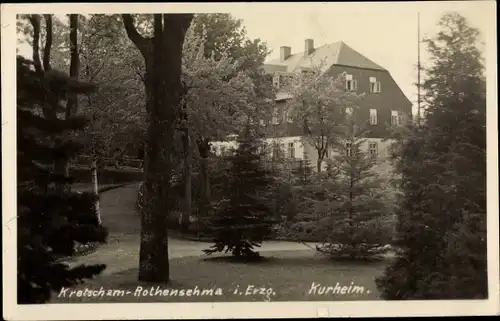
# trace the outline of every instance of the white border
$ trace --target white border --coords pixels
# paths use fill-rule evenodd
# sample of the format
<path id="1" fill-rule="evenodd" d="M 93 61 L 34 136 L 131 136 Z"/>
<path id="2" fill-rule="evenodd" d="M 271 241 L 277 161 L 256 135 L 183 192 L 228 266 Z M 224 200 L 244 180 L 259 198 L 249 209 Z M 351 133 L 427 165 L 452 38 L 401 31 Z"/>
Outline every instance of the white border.
<path id="1" fill-rule="evenodd" d="M 500 310 L 499 296 L 498 205 L 497 98 L 496 72 L 497 68 L 496 43 L 496 2 L 490 1 L 430 2 L 432 1 L 398 3 L 303 3 L 236 3 L 226 4 L 204 3 L 163 4 L 157 3 L 133 4 L 129 3 L 43 4 L 1 4 L 2 102 L 2 182 L 3 288 L 4 318 L 10 320 L 21 320 L 126 319 L 246 318 L 321 317 L 348 316 L 353 317 L 420 316 L 485 315 L 498 314 Z M 380 11 L 382 16 L 388 10 L 416 11 L 425 6 L 425 10 L 441 9 L 445 6 L 451 10 L 482 10 L 486 21 L 490 22 L 489 34 L 483 34 L 486 42 L 487 98 L 487 136 L 488 156 L 487 161 L 488 179 L 488 236 L 489 299 L 480 301 L 418 301 L 396 302 L 385 301 L 343 302 L 227 303 L 174 303 L 56 304 L 21 306 L 16 304 L 16 230 L 16 154 L 15 83 L 16 13 L 96 13 L 113 12 L 128 13 L 179 12 L 224 12 L 227 7 L 247 11 L 275 11 L 284 14 L 289 11 L 322 9 L 319 6 L 334 6 L 337 11 Z"/>

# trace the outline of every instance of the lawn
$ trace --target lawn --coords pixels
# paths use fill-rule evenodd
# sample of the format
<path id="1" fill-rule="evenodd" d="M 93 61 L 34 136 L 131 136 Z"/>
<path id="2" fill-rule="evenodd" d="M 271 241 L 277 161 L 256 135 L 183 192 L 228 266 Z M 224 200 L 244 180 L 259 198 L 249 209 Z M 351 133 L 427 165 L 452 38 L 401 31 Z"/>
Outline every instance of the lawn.
<path id="1" fill-rule="evenodd" d="M 382 274 L 387 262 L 334 262 L 316 254 L 311 250 L 293 251 L 263 252 L 264 260 L 252 263 L 240 263 L 229 261 L 227 257 L 187 257 L 170 259 L 172 281 L 168 284 L 150 284 L 137 281 L 138 270 L 134 268 L 99 277 L 87 283 L 64 292 L 64 296 L 58 297 L 56 293 L 51 303 L 88 303 L 121 302 L 240 302 L 263 301 L 340 301 L 363 300 L 379 300 L 374 280 L 378 276 Z M 102 286 L 103 292 L 96 292 L 94 297 L 84 295 L 85 289 L 99 291 Z M 111 293 L 107 293 L 107 290 L 124 290 Z M 69 298 L 71 290 L 76 290 Z M 79 298 L 77 290 L 82 290 Z M 330 290 L 324 291 L 328 285 Z M 185 291 L 182 297 L 181 290 Z M 155 293 L 159 287 L 160 291 Z"/>
<path id="2" fill-rule="evenodd" d="M 104 225 L 108 227 L 110 232 L 108 243 L 101 246 L 94 252 L 71 260 L 70 265 L 106 263 L 107 267 L 99 277 L 64 292 L 66 297 L 59 297 L 57 292 L 50 303 L 147 302 L 202 302 L 275 301 L 319 301 L 378 300 L 378 293 L 375 287 L 375 278 L 383 273 L 387 261 L 371 262 L 333 262 L 320 255 L 314 250 L 295 242 L 271 241 L 264 242 L 260 250 L 265 259 L 254 263 L 236 263 L 223 256 L 206 257 L 201 251 L 209 247 L 211 243 L 190 241 L 173 237 L 169 237 L 170 274 L 173 282 L 166 285 L 141 283 L 137 281 L 140 231 L 140 216 L 136 213 L 135 202 L 138 184 L 132 184 L 107 191 L 101 195 L 101 212 Z M 157 295 L 135 295 L 137 290 L 150 290 L 152 285 L 155 288 L 178 290 L 178 293 L 161 293 Z M 317 293 L 307 294 L 313 284 L 318 286 Z M 255 294 L 245 295 L 249 286 L 254 286 Z M 180 296 L 180 290 L 188 291 L 191 288 L 193 293 Z M 326 293 L 320 294 L 323 287 L 333 287 Z M 88 296 L 89 290 L 96 290 L 95 296 Z M 118 290 L 113 294 L 108 295 L 107 290 Z M 104 292 L 103 296 L 98 291 L 102 288 Z M 212 295 L 209 289 L 214 289 Z"/>

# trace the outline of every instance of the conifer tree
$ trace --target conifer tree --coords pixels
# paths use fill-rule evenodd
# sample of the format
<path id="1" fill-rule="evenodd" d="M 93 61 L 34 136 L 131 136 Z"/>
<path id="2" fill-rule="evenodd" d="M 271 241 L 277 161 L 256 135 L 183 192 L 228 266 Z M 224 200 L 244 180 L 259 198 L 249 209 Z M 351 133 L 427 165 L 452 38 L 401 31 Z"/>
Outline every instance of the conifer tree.
<path id="1" fill-rule="evenodd" d="M 259 257 L 258 253 L 253 250 L 255 246 L 260 246 L 263 240 L 272 233 L 272 228 L 276 221 L 272 217 L 272 210 L 268 204 L 268 198 L 273 182 L 272 175 L 265 167 L 263 160 L 265 151 L 259 138 L 253 130 L 249 128 L 238 139 L 238 146 L 233 155 L 227 157 L 231 164 L 229 182 L 225 199 L 221 202 L 218 210 L 208 224 L 215 233 L 215 245 L 203 251 L 207 254 L 224 251 L 231 252 L 234 257 Z"/>
<path id="2" fill-rule="evenodd" d="M 91 242 L 104 242 L 108 231 L 100 225 L 95 214 L 94 197 L 91 193 L 74 193 L 56 187 L 63 183 L 71 183 L 71 179 L 60 173 L 54 173 L 52 167 L 55 161 L 75 155 L 81 146 L 75 141 L 64 140 L 68 132 L 82 130 L 85 124 L 83 119 L 76 117 L 62 119 L 53 116 L 64 113 L 65 106 L 61 103 L 70 94 L 84 93 L 94 89 L 92 85 L 79 82 L 56 70 L 33 70 L 33 63 L 18 55 L 17 62 L 17 124 L 18 213 L 18 258 L 17 267 L 18 303 L 43 303 L 50 300 L 52 291 L 58 291 L 63 287 L 72 286 L 98 274 L 104 269 L 105 265 L 79 266 L 71 268 L 61 260 L 74 254 L 76 242 L 84 244 Z"/>
<path id="3" fill-rule="evenodd" d="M 334 257 L 360 259 L 368 259 L 379 256 L 387 251 L 386 245 L 390 242 L 390 227 L 386 223 L 387 212 L 388 207 L 385 201 L 381 177 L 374 171 L 374 167 L 377 163 L 377 155 L 367 151 L 362 147 L 367 144 L 362 126 L 356 126 L 352 120 L 346 127 L 346 135 L 339 142 L 338 152 L 325 175 L 324 189 L 325 187 L 324 199 L 315 202 L 316 211 L 323 217 L 318 228 L 322 228 L 323 238 L 323 243 L 317 247 L 318 251 Z"/>
<path id="4" fill-rule="evenodd" d="M 385 299 L 471 299 L 487 297 L 486 211 L 486 90 L 481 55 L 478 45 L 479 32 L 468 25 L 465 18 L 454 12 L 443 16 L 439 23 L 441 30 L 434 39 L 425 40 L 433 62 L 427 70 L 427 78 L 424 83 L 426 109 L 424 122 L 419 126 L 411 126 L 401 140 L 401 154 L 399 160 L 399 170 L 402 175 L 403 200 L 398 212 L 398 236 L 400 249 L 396 260 L 388 268 L 384 276 L 376 282 Z"/>

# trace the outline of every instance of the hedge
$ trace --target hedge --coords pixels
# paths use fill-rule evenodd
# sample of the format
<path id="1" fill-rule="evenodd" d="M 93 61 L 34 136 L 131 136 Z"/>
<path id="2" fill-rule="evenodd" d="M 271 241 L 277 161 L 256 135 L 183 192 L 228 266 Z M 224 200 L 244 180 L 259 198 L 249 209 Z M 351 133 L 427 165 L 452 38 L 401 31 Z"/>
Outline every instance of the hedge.
<path id="1" fill-rule="evenodd" d="M 144 177 L 143 171 L 138 169 L 132 168 L 122 168 L 118 169 L 112 168 L 103 168 L 98 170 L 98 178 L 99 184 L 117 184 L 142 181 Z M 70 170 L 70 176 L 75 177 L 75 183 L 91 183 L 92 181 L 91 170 L 87 167 L 75 167 Z"/>

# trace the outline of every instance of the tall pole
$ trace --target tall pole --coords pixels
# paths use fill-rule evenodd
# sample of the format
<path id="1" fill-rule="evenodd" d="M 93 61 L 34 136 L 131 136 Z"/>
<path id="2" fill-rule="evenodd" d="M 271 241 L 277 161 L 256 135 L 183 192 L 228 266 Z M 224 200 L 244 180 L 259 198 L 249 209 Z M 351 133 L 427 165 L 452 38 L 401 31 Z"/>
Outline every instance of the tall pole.
<path id="1" fill-rule="evenodd" d="M 419 11 L 417 14 L 417 31 L 418 43 L 417 41 L 418 46 L 417 67 L 417 109 L 418 113 L 417 116 L 417 120 L 418 124 L 420 124 L 421 112 L 421 99 L 420 88 L 421 86 L 420 79 L 421 68 L 420 55 L 420 13 Z"/>

